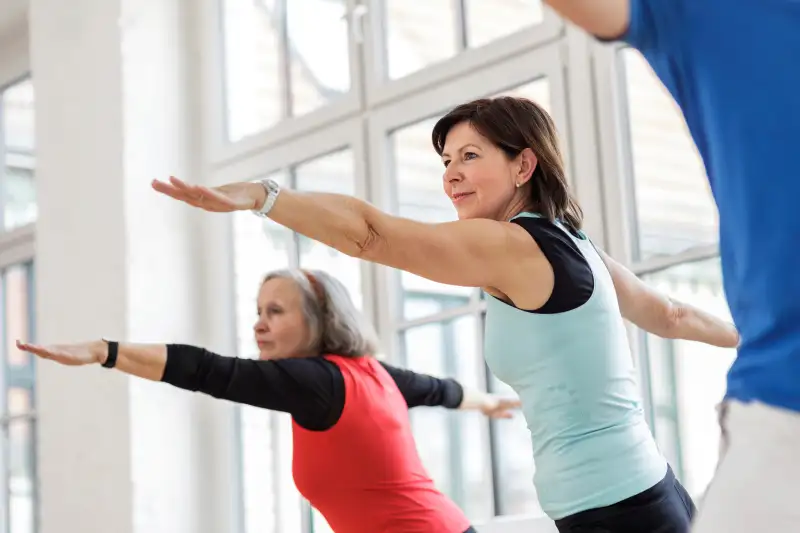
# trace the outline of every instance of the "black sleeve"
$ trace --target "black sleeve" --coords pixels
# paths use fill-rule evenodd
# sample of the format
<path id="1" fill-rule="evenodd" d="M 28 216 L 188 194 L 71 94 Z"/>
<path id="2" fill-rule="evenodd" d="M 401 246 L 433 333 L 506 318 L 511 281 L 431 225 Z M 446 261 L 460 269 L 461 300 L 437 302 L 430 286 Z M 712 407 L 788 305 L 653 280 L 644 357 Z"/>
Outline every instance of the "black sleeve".
<path id="1" fill-rule="evenodd" d="M 393 379 L 404 397 L 409 408 L 420 406 L 440 406 L 452 409 L 458 408 L 463 400 L 463 388 L 458 382 L 452 379 L 441 379 L 425 374 L 416 373 L 410 370 L 397 368 L 387 364 L 381 363 Z"/>
<path id="2" fill-rule="evenodd" d="M 168 345 L 166 365 L 162 381 L 186 390 L 201 392 L 220 399 L 288 413 L 303 427 L 313 430 L 330 429 L 338 420 L 344 408 L 344 381 L 340 370 L 336 365 L 320 357 L 298 358 L 268 361 L 226 357 L 208 351 L 202 348 L 185 345 Z"/>

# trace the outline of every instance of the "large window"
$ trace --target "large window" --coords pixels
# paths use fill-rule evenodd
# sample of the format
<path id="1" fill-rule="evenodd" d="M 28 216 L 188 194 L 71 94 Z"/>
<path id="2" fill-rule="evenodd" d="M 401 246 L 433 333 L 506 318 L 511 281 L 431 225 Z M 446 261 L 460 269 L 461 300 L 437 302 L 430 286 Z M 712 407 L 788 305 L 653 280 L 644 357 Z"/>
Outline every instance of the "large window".
<path id="1" fill-rule="evenodd" d="M 37 504 L 34 375 L 35 366 L 33 357 L 16 349 L 16 339 L 34 339 L 33 224 L 36 218 L 34 177 L 35 163 L 33 87 L 29 78 L 0 88 L 0 211 L 2 222 L 0 237 L 0 338 L 2 344 L 0 367 L 0 428 L 2 435 L 0 452 L 0 532 L 17 533 L 35 533 L 37 529 Z"/>
<path id="2" fill-rule="evenodd" d="M 560 129 L 567 130 L 563 75 L 557 46 L 505 56 L 487 72 L 467 72 L 465 78 L 451 81 L 446 87 L 384 104 L 358 92 L 352 46 L 340 54 L 333 38 L 330 50 L 309 47 L 291 48 L 285 2 L 242 3 L 237 0 L 221 0 L 227 30 L 225 40 L 228 139 L 235 148 L 214 170 L 215 182 L 269 176 L 290 187 L 364 196 L 386 210 L 421 221 L 455 220 L 455 212 L 442 190 L 442 163 L 429 143 L 434 119 L 452 106 L 472 98 L 504 94 L 526 96 L 551 110 Z M 291 266 L 326 269 L 345 283 L 355 300 L 379 328 L 386 355 L 392 363 L 435 375 L 456 377 L 465 386 L 513 395 L 509 388 L 495 379 L 484 365 L 482 347 L 484 302 L 480 291 L 434 283 L 414 275 L 371 267 L 246 213 L 234 217 L 234 236 L 239 356 L 254 356 L 252 325 L 255 319 L 255 295 L 266 271 Z M 542 514 L 532 482 L 534 470 L 529 434 L 522 417 L 493 422 L 478 414 L 419 407 L 410 414 L 420 456 L 437 486 L 463 508 L 474 524 L 490 524 L 497 516 L 523 524 Z M 291 421 L 289 416 L 243 406 L 239 410 L 243 533 L 329 531 L 325 522 L 298 493 L 291 478 Z M 453 52 L 467 58 L 468 48 L 483 49 L 492 58 L 493 45 L 526 36 L 522 28 L 546 27 L 547 17 L 538 0 L 498 4 L 506 14 L 517 11 L 514 24 L 500 26 L 488 23 L 499 14 L 468 1 L 449 15 L 463 42 Z M 293 108 L 297 85 L 287 73 L 288 57 L 302 49 L 312 65 L 350 73 L 348 84 L 316 101 L 316 107 Z M 389 26 L 381 38 L 421 39 L 426 26 L 403 25 L 410 20 L 434 16 L 428 9 L 450 9 L 452 3 L 417 9 L 386 0 L 381 6 L 405 13 L 385 19 Z M 431 47 L 421 41 L 388 51 L 383 66 L 391 69 L 393 53 L 411 57 L 400 77 L 435 71 L 438 58 L 427 57 Z M 361 97 L 356 119 L 341 119 L 335 127 L 308 117 L 345 107 L 354 94 Z M 318 33 L 336 32 L 346 3 L 320 1 L 317 16 L 331 23 Z M 264 54 L 231 52 L 247 39 L 260 40 Z M 296 124 L 308 118 L 306 133 Z M 271 10 L 274 17 L 265 19 L 263 12 Z M 354 12 L 347 12 L 352 27 Z M 365 52 L 364 61 L 375 59 Z"/>
<path id="3" fill-rule="evenodd" d="M 632 207 L 629 240 L 631 244 L 633 270 L 663 293 L 730 320 L 723 292 L 717 248 L 718 237 L 717 214 L 701 160 L 689 135 L 679 109 L 641 56 L 633 50 L 625 49 L 618 53 L 626 104 L 623 113 L 627 129 L 622 137 L 630 141 L 623 146 L 628 156 L 628 176 L 622 189 Z M 719 436 L 716 407 L 724 395 L 726 374 L 735 356 L 735 350 L 724 350 L 693 342 L 667 340 L 643 334 L 639 337 L 639 359 L 649 405 L 652 429 L 662 450 L 693 497 L 702 496 L 713 474 L 717 459 Z"/>
<path id="4" fill-rule="evenodd" d="M 509 93 L 529 97 L 550 111 L 559 130 L 568 176 L 586 213 L 586 232 L 659 289 L 726 317 L 727 310 L 720 287 L 717 253 L 717 216 L 701 162 L 674 103 L 637 53 L 599 44 L 561 21 L 539 0 L 405 2 L 393 0 L 218 0 L 204 47 L 208 60 L 209 174 L 215 183 L 269 175 L 294 188 L 355 194 L 392 213 L 424 221 L 453 221 L 455 212 L 442 190 L 442 166 L 429 141 L 434 121 L 453 106 L 475 98 Z M 483 361 L 482 337 L 485 302 L 480 291 L 434 283 L 414 275 L 366 265 L 248 214 L 236 215 L 234 228 L 239 355 L 255 355 L 252 339 L 256 290 L 265 271 L 286 266 L 322 267 L 341 279 L 377 327 L 390 362 L 438 375 L 455 377 L 470 387 L 511 394 L 487 369 Z M 457 502 L 482 532 L 507 527 L 537 532 L 542 514 L 531 479 L 535 470 L 527 427 L 521 415 L 507 421 L 488 421 L 480 416 L 437 409 L 414 409 L 412 423 L 420 455 L 437 486 Z M 658 443 L 694 496 L 703 492 L 713 468 L 718 440 L 715 409 L 733 353 L 684 342 L 664 341 L 639 333 L 631 335 L 650 421 Z M 244 530 L 248 533 L 328 531 L 326 524 L 297 493 L 291 478 L 291 436 L 288 416 L 242 407 L 240 414 Z M 609 50 L 607 65 L 598 59 Z"/>
<path id="5" fill-rule="evenodd" d="M 362 114 L 365 105 L 392 100 L 414 88 L 428 87 L 455 74 L 467 74 L 498 59 L 550 41 L 564 28 L 558 19 L 543 7 L 541 0 L 496 0 L 489 3 L 477 0 L 411 2 L 392 0 L 212 0 L 217 9 L 208 16 L 216 22 L 209 26 L 207 56 L 214 59 L 208 78 L 214 80 L 212 110 L 208 136 L 211 143 L 210 160 L 228 161 L 256 146 L 276 143 L 288 137 L 300 135 L 320 126 Z M 449 60 L 458 57 L 458 66 Z"/>

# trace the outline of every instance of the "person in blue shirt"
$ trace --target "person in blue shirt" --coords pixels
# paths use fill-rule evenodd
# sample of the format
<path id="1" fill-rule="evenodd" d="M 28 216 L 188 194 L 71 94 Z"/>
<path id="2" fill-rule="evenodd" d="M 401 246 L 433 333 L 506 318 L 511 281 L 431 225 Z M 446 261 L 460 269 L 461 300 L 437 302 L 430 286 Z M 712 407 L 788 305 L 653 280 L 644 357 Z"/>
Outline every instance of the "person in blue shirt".
<path id="1" fill-rule="evenodd" d="M 618 533 L 687 533 L 695 506 L 658 449 L 645 419 L 623 317 L 657 335 L 732 347 L 739 341 L 734 326 L 685 304 L 665 298 L 593 246 L 582 230 L 582 213 L 569 188 L 555 127 L 550 116 L 536 104 L 523 98 L 503 97 L 473 101 L 459 106 L 438 121 L 432 132 L 433 145 L 443 164 L 442 187 L 458 213 L 458 221 L 432 225 L 389 215 L 361 200 L 343 195 L 291 191 L 270 180 L 211 188 L 188 185 L 176 179 L 152 184 L 157 191 L 208 211 L 254 210 L 297 232 L 352 256 L 404 270 L 437 282 L 482 288 L 487 294 L 485 357 L 490 369 L 518 393 L 529 429 L 536 468 L 534 481 L 541 506 L 562 533 L 600 530 Z"/>
<path id="2" fill-rule="evenodd" d="M 800 0 L 545 0 L 557 11 L 601 40 L 622 40 L 641 52 L 681 108 L 689 129 L 701 154 L 719 212 L 720 248 L 725 292 L 733 318 L 742 338 L 737 357 L 730 370 L 721 420 L 723 428 L 723 453 L 696 525 L 697 532 L 791 531 L 800 528 L 800 507 L 795 503 L 800 490 L 800 461 L 796 460 L 800 437 L 800 248 L 796 245 L 800 236 L 800 172 L 796 158 L 800 139 Z"/>

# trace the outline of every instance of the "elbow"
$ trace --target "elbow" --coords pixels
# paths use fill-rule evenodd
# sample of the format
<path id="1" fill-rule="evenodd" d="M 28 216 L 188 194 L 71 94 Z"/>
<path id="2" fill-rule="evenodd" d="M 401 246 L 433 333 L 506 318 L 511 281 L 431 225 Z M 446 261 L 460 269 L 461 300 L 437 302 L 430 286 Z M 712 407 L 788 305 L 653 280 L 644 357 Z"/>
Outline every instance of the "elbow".
<path id="1" fill-rule="evenodd" d="M 677 339 L 682 338 L 681 333 L 682 327 L 685 322 L 689 309 L 678 302 L 671 301 L 665 310 L 662 327 L 663 333 L 659 336 L 670 339 Z"/>
<path id="2" fill-rule="evenodd" d="M 364 225 L 357 234 L 349 239 L 350 243 L 349 250 L 352 257 L 370 262 L 375 262 L 380 263 L 382 254 L 381 250 L 385 248 L 382 244 L 385 240 L 377 229 L 376 225 L 365 218 Z"/>

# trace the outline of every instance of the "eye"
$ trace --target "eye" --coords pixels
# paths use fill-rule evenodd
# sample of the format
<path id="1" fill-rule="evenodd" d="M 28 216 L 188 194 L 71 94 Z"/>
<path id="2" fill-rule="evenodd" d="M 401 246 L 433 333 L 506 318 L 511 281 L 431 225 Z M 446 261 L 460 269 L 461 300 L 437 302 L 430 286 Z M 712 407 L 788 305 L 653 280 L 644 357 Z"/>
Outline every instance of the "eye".
<path id="1" fill-rule="evenodd" d="M 470 160 L 478 156 L 473 152 L 465 152 L 464 155 L 464 159 L 466 160 Z"/>
<path id="2" fill-rule="evenodd" d="M 270 315 L 282 314 L 283 310 L 281 307 L 277 306 L 269 306 L 267 309 L 267 314 Z"/>
<path id="3" fill-rule="evenodd" d="M 449 158 L 448 160 L 444 160 L 443 163 L 445 168 L 447 168 L 450 162 Z"/>

